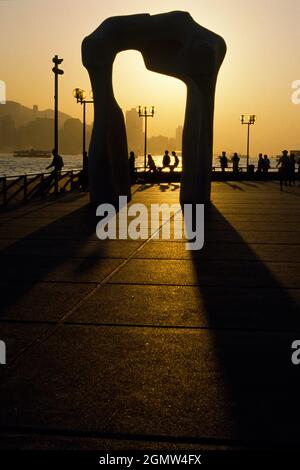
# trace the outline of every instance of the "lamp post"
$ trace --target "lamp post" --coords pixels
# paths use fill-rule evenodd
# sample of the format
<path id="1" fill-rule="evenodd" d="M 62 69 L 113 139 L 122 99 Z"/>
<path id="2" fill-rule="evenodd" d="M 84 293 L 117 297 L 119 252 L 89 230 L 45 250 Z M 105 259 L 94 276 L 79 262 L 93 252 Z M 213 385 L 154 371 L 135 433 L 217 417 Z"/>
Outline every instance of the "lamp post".
<path id="1" fill-rule="evenodd" d="M 82 164 L 82 189 L 86 191 L 88 184 L 88 159 L 86 149 L 86 104 L 95 102 L 92 100 L 86 100 L 86 92 L 83 90 L 79 88 L 75 88 L 73 91 L 73 95 L 80 104 L 83 105 L 83 148 L 82 153 L 83 157 Z"/>
<path id="2" fill-rule="evenodd" d="M 83 105 L 83 156 L 85 155 L 86 151 L 86 104 L 95 102 L 92 100 L 85 100 L 86 96 L 87 95 L 85 91 L 79 88 L 75 88 L 73 91 L 73 96 L 76 98 L 77 102 Z"/>
<path id="3" fill-rule="evenodd" d="M 58 65 L 62 63 L 64 59 L 58 57 L 56 54 L 52 59 L 52 62 L 55 64 L 52 70 L 54 74 L 54 109 L 55 107 L 54 116 L 54 147 L 55 153 L 58 153 L 58 76 L 64 74 L 63 70 L 58 68 Z"/>
<path id="4" fill-rule="evenodd" d="M 147 118 L 150 117 L 154 117 L 155 112 L 155 108 L 154 106 L 146 107 L 148 106 L 141 107 L 143 106 L 138 106 L 136 109 L 138 113 L 139 117 L 141 117 L 145 118 L 145 127 L 144 138 L 145 136 L 144 145 L 144 171 L 146 171 L 146 167 L 147 149 Z"/>
<path id="5" fill-rule="evenodd" d="M 246 124 L 248 126 L 247 131 L 247 164 L 246 162 L 247 167 L 247 171 L 248 171 L 249 161 L 249 154 L 250 136 L 250 125 L 254 125 L 254 124 L 256 120 L 256 115 L 244 115 L 244 114 L 240 116 L 241 123 L 242 125 Z"/>

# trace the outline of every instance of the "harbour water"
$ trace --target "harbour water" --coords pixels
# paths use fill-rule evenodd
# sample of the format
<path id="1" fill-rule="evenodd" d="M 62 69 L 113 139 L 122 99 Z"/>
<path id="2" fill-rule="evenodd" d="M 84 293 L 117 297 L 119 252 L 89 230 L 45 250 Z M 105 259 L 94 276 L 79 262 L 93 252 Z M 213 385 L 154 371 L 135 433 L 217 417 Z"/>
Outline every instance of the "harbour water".
<path id="1" fill-rule="evenodd" d="M 13 154 L 0 154 L 0 176 L 11 176 L 29 174 L 42 173 L 51 170 L 46 170 L 46 168 L 51 162 L 51 158 L 14 157 Z M 64 170 L 78 169 L 82 168 L 82 155 L 62 155 L 64 160 Z M 144 162 L 144 156 L 136 156 L 136 168 L 143 168 Z M 153 156 L 155 163 L 159 168 L 162 164 L 162 155 Z M 213 157 L 213 165 L 218 169 L 220 165 L 217 155 Z M 270 157 L 271 168 L 275 168 L 277 161 L 277 157 Z M 240 165 L 241 167 L 246 166 L 246 157 L 241 156 Z M 257 158 L 251 158 L 249 163 L 257 164 Z M 178 169 L 181 169 L 181 158 L 179 155 L 180 163 Z M 230 161 L 228 166 L 231 166 Z"/>

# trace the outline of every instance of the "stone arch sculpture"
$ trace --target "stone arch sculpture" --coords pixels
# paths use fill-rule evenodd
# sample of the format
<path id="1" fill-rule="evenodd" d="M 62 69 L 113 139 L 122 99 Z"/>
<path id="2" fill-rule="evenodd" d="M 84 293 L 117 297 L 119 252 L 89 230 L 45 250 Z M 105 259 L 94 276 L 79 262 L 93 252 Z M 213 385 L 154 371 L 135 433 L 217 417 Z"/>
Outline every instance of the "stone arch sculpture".
<path id="1" fill-rule="evenodd" d="M 210 179 L 212 156 L 214 100 L 217 75 L 226 52 L 226 45 L 222 37 L 197 24 L 187 12 L 175 11 L 158 15 L 141 14 L 108 18 L 91 34 L 84 39 L 82 45 L 82 60 L 89 73 L 94 97 L 94 123 L 89 152 L 89 174 L 91 202 L 95 203 L 110 202 L 116 204 L 120 195 L 130 196 L 130 184 L 128 170 L 128 154 L 126 132 L 123 114 L 114 97 L 112 82 L 113 62 L 118 52 L 133 49 L 141 52 L 147 69 L 183 80 L 187 87 L 187 97 L 183 135 L 182 151 L 183 165 L 181 181 L 180 199 L 181 203 L 204 203 L 210 201 Z M 130 70 L 124 79 L 130 81 Z"/>

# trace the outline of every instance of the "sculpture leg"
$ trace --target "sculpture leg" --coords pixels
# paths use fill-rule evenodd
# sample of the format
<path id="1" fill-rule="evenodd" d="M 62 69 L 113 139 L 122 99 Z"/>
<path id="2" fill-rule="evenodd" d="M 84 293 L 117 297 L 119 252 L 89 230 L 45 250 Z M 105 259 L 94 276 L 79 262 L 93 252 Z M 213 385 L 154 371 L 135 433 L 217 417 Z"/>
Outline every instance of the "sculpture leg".
<path id="1" fill-rule="evenodd" d="M 97 204 L 105 202 L 117 205 L 119 195 L 127 196 L 129 201 L 131 198 L 126 132 L 123 114 L 113 95 L 111 70 L 102 70 L 96 69 L 89 71 L 92 85 L 94 100 L 94 123 L 89 152 L 89 171 L 90 199 L 92 203 Z"/>
<path id="2" fill-rule="evenodd" d="M 208 203 L 210 199 L 212 158 L 213 126 L 214 100 L 216 79 L 209 77 L 202 79 L 200 83 L 191 82 L 187 83 L 187 99 L 184 128 L 183 132 L 182 155 L 183 166 L 181 180 L 180 201 L 182 204 L 187 203 Z"/>

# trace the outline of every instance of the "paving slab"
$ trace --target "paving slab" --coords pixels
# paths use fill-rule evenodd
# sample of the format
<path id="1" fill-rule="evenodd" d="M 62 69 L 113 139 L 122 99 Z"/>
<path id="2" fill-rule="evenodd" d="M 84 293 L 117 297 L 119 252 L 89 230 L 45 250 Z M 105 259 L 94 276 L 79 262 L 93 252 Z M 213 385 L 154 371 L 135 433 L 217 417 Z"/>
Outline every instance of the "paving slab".
<path id="1" fill-rule="evenodd" d="M 36 340 L 46 331 L 52 328 L 51 324 L 40 324 L 30 323 L 30 324 L 14 322 L 13 323 L 9 322 L 1 321 L 0 324 L 0 330 L 1 340 L 5 342 L 6 348 L 6 364 L 11 365 L 17 356 L 18 356 Z M 3 379 L 3 377 L 6 372 L 6 366 L 1 365 L 0 370 L 0 379 Z M 6 406 L 3 403 L 2 406 Z"/>
<path id="2" fill-rule="evenodd" d="M 58 243 L 54 240 L 37 240 L 27 239 L 22 241 L 14 240 L 7 240 L 0 242 L 0 248 L 2 244 L 2 251 L 1 255 L 10 256 L 18 256 L 23 255 L 38 256 L 63 257 L 67 258 L 71 257 L 82 258 L 126 258 L 134 252 L 142 244 L 142 240 L 136 241 L 128 240 L 124 241 L 118 240 L 97 240 L 93 241 L 89 240 L 83 242 L 71 240 L 67 243 Z"/>
<path id="3" fill-rule="evenodd" d="M 118 266 L 123 261 L 120 259 L 108 259 L 86 258 L 74 258 L 39 256 L 35 257 L 27 256 L 10 257 L 2 256 L 0 260 L 2 267 L 0 275 L 0 280 L 7 281 L 22 281 L 78 282 L 96 283 L 100 282 Z"/>
<path id="4" fill-rule="evenodd" d="M 97 291 L 69 316 L 68 322 L 96 324 L 178 327 L 196 327 L 253 330 L 258 329 L 300 331 L 300 290 L 292 289 L 288 290 L 237 288 L 211 287 L 200 288 L 192 286 L 129 285 L 107 284 Z M 282 317 L 283 312 L 287 312 L 284 323 Z"/>
<path id="5" fill-rule="evenodd" d="M 3 282 L 1 285 L 2 292 L 1 297 L 0 320 L 10 320 L 23 322 L 27 321 L 34 322 L 56 322 L 65 314 L 76 305 L 92 291 L 96 284 L 89 284 L 47 283 L 11 282 L 13 283 Z"/>
<path id="6" fill-rule="evenodd" d="M 263 267 L 259 261 L 219 261 L 211 260 L 209 264 L 199 260 L 189 261 L 191 260 L 132 259 L 110 279 L 110 283 L 181 285 L 217 286 L 254 287 L 273 287 L 280 283 L 281 287 L 300 288 L 300 282 L 299 263 L 279 263 L 265 262 Z"/>
<path id="7" fill-rule="evenodd" d="M 295 262 L 300 262 L 300 254 L 299 245 L 261 244 L 254 244 L 248 245 L 246 250 L 243 243 L 229 244 L 220 243 L 220 244 L 206 242 L 202 250 L 193 252 L 186 250 L 185 243 L 174 241 L 172 242 L 160 240 L 162 241 L 152 241 L 144 245 L 143 248 L 134 254 L 133 258 L 158 259 L 191 259 L 193 258 L 207 260 L 233 260 L 250 261 L 254 259 L 265 261 L 270 261 L 277 262 L 288 261 L 291 259 Z"/>

